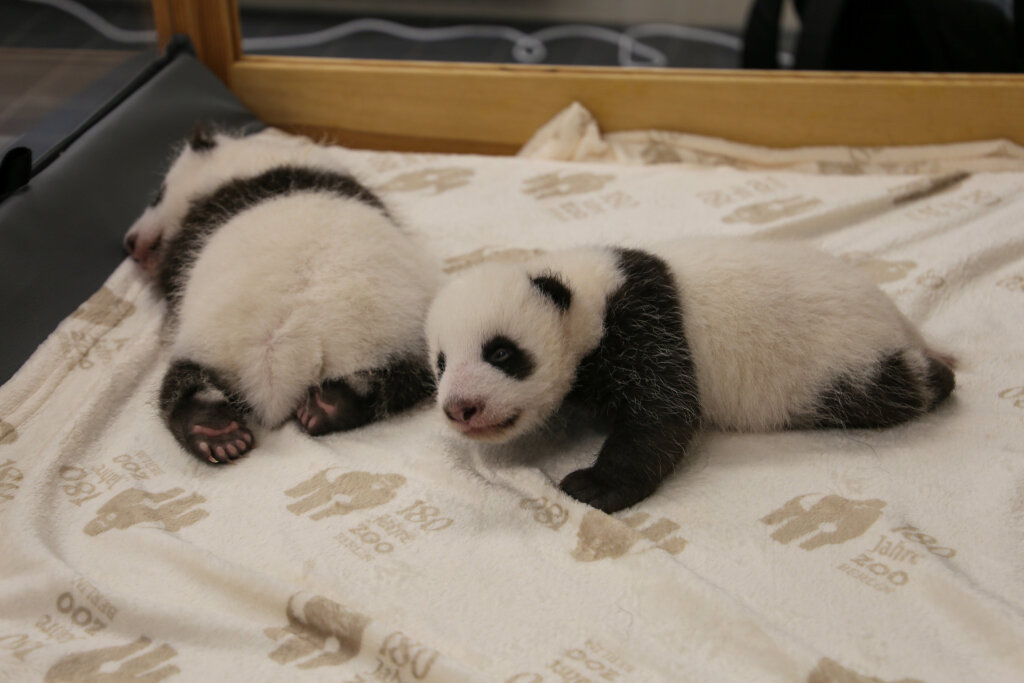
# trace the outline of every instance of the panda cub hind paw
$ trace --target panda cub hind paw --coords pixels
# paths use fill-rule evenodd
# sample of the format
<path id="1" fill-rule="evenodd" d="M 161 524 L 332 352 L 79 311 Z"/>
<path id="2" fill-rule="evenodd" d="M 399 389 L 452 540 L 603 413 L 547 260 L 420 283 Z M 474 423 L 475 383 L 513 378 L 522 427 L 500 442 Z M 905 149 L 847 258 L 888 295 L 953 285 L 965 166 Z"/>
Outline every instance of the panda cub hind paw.
<path id="1" fill-rule="evenodd" d="M 301 429 L 311 436 L 317 436 L 333 432 L 352 429 L 363 425 L 370 421 L 372 417 L 368 399 L 359 395 L 343 380 L 329 380 L 317 386 L 310 387 L 305 398 L 296 411 L 296 418 Z"/>
<path id="2" fill-rule="evenodd" d="M 184 444 L 191 454 L 203 461 L 212 464 L 221 464 L 230 463 L 246 454 L 255 444 L 252 433 L 235 411 L 227 402 L 210 403 L 195 402 L 188 406 L 179 417 Z"/>
<path id="3" fill-rule="evenodd" d="M 618 477 L 605 477 L 593 467 L 573 471 L 563 478 L 559 486 L 562 491 L 577 500 L 607 513 L 612 513 L 630 506 L 646 498 L 651 492 L 625 483 Z"/>

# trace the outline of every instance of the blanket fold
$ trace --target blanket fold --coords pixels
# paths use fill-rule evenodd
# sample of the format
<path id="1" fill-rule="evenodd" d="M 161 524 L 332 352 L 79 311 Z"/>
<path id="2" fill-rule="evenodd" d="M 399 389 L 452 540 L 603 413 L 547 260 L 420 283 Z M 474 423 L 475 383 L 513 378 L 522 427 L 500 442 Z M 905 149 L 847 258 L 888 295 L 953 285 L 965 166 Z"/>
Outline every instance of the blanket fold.
<path id="1" fill-rule="evenodd" d="M 594 457 L 603 436 L 570 417 L 509 447 L 485 447 L 457 440 L 430 404 L 362 429 L 312 439 L 292 424 L 257 435 L 260 446 L 234 466 L 208 467 L 182 452 L 157 415 L 156 394 L 169 354 L 161 340 L 164 306 L 140 269 L 127 262 L 45 342 L 0 393 L 0 681 L 238 680 L 559 683 L 566 681 L 1006 682 L 1024 679 L 1024 515 L 1024 355 L 1024 153 L 1000 141 L 929 148 L 764 150 L 673 133 L 601 133 L 584 109 L 574 106 L 540 131 L 518 159 L 334 150 L 454 272 L 484 260 L 519 260 L 549 249 L 588 243 L 647 244 L 694 234 L 807 241 L 864 269 L 938 348 L 958 358 L 958 387 L 948 404 L 912 423 L 889 430 L 702 434 L 688 459 L 654 496 L 611 517 L 563 496 L 554 483 Z"/>

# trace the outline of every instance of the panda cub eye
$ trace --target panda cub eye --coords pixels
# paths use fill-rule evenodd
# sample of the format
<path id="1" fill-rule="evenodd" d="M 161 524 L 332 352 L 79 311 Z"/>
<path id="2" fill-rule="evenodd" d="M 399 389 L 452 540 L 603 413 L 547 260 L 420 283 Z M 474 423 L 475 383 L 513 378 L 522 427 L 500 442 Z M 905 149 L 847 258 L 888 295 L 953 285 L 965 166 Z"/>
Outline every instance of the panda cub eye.
<path id="1" fill-rule="evenodd" d="M 485 362 L 500 370 L 509 377 L 521 380 L 526 379 L 533 372 L 534 366 L 533 360 L 529 353 L 522 349 L 510 339 L 500 335 L 492 338 L 482 346 L 482 357 Z"/>
<path id="2" fill-rule="evenodd" d="M 166 181 L 160 185 L 160 186 L 149 205 L 151 207 L 155 207 L 161 203 L 163 199 L 166 192 Z"/>
<path id="3" fill-rule="evenodd" d="M 446 358 L 443 351 L 438 353 L 436 363 L 438 374 L 438 376 L 442 375 L 446 367 Z"/>

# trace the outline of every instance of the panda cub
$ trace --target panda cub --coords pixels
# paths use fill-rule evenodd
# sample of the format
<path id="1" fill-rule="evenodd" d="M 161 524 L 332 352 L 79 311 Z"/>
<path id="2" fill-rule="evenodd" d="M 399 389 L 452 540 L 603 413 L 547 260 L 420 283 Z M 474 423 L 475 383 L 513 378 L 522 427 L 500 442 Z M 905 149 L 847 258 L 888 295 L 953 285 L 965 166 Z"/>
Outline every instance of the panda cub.
<path id="1" fill-rule="evenodd" d="M 427 337 L 438 383 L 438 402 L 452 429 L 471 439 L 502 443 L 541 425 L 566 401 L 581 403 L 610 431 L 592 467 L 570 473 L 559 485 L 570 496 L 609 513 L 630 506 L 650 495 L 673 469 L 700 427 L 750 431 L 813 428 L 866 428 L 894 426 L 932 409 L 953 391 L 951 360 L 929 350 L 918 333 L 882 292 L 854 268 L 820 252 L 790 244 L 724 239 L 695 239 L 665 244 L 651 252 L 622 248 L 587 247 L 549 253 L 523 265 L 483 264 L 441 288 L 427 317 Z"/>
<path id="2" fill-rule="evenodd" d="M 197 128 L 173 163 L 155 200 L 127 232 L 125 248 L 154 279 L 169 305 L 173 329 L 172 362 L 163 379 L 158 405 L 172 434 L 194 456 L 214 464 L 233 461 L 255 445 L 248 418 L 273 429 L 294 415 L 305 432 L 314 435 L 356 427 L 408 407 L 433 393 L 433 383 L 423 336 L 424 317 L 438 282 L 437 268 L 394 220 L 380 199 L 356 180 L 324 146 L 271 129 L 244 138 Z"/>

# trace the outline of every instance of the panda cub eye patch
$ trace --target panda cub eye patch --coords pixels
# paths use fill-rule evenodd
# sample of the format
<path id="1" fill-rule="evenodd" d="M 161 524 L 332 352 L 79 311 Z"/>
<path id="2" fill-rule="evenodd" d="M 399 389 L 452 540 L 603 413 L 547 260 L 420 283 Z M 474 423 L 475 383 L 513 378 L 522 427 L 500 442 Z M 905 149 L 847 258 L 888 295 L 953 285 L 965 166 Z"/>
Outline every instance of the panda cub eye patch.
<path id="1" fill-rule="evenodd" d="M 482 346 L 482 357 L 484 361 L 500 370 L 509 377 L 520 380 L 526 379 L 533 372 L 534 366 L 533 360 L 529 353 L 522 349 L 509 338 L 500 335 L 492 338 Z"/>

